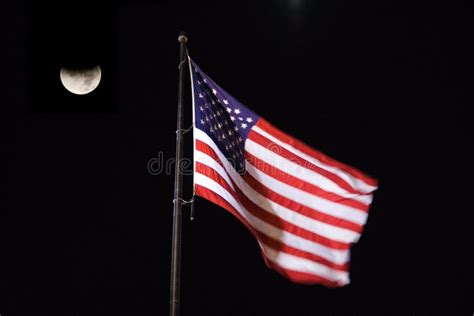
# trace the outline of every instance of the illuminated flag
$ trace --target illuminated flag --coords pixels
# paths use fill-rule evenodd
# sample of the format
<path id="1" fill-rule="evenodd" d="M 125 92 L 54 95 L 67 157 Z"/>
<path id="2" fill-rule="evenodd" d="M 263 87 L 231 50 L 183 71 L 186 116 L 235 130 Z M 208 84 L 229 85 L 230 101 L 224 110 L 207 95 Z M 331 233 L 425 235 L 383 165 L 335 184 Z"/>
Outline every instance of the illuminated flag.
<path id="1" fill-rule="evenodd" d="M 224 208 L 238 218 L 251 232 L 257 240 L 266 264 L 294 282 L 312 284 L 321 284 L 332 287 L 349 284 L 350 248 L 360 237 L 367 218 L 373 191 L 377 189 L 377 181 L 354 168 L 333 159 L 281 131 L 239 102 L 216 84 L 191 60 L 190 65 L 193 92 L 194 136 L 194 188 L 196 194 Z"/>

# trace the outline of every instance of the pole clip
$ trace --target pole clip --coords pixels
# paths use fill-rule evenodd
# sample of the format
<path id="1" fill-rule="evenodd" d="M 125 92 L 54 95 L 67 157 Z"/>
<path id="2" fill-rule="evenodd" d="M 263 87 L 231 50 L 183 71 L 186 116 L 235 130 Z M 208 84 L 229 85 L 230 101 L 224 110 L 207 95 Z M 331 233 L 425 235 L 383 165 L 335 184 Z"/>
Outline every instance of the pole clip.
<path id="1" fill-rule="evenodd" d="M 195 212 L 194 211 L 194 205 L 195 199 L 194 201 L 194 196 L 189 200 L 185 200 L 181 198 L 173 199 L 173 203 L 174 205 L 177 201 L 181 203 L 181 205 L 184 205 L 191 204 L 190 211 L 190 220 L 193 221 L 195 217 L 194 216 Z"/>
<path id="2" fill-rule="evenodd" d="M 194 203 L 194 196 L 193 198 L 189 200 L 185 200 L 181 198 L 173 199 L 173 204 L 174 204 L 178 201 L 183 205 Z"/>
<path id="3" fill-rule="evenodd" d="M 190 131 L 193 127 L 193 126 L 192 124 L 189 128 L 185 129 L 180 129 L 176 130 L 176 133 L 180 133 L 185 134 Z"/>
<path id="4" fill-rule="evenodd" d="M 180 71 L 182 66 L 187 60 L 187 58 L 184 59 L 179 63 L 178 68 Z"/>

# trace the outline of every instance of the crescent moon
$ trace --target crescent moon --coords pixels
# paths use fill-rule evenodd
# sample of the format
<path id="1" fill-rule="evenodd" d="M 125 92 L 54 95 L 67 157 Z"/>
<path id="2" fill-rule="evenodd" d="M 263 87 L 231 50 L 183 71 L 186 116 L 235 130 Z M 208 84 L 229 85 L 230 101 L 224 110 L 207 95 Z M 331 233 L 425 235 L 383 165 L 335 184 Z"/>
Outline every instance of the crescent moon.
<path id="1" fill-rule="evenodd" d="M 101 68 L 97 65 L 96 67 L 89 69 L 71 69 L 63 67 L 60 70 L 60 78 L 63 85 L 69 92 L 79 95 L 87 94 L 91 92 L 96 89 L 100 82 L 101 78 Z"/>

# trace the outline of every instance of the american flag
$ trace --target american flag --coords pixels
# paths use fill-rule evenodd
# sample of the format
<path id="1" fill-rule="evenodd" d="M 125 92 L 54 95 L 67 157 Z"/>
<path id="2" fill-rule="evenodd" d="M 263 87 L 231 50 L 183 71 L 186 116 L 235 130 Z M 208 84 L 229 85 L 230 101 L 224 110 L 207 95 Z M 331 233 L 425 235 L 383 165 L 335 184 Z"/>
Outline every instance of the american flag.
<path id="1" fill-rule="evenodd" d="M 281 131 L 235 99 L 220 87 L 191 60 L 190 65 L 193 95 L 194 147 L 194 193 L 224 208 L 240 220 L 256 238 L 265 262 L 270 267 L 294 282 L 310 284 L 321 284 L 331 287 L 343 286 L 349 283 L 350 246 L 358 241 L 367 219 L 373 191 L 377 189 L 377 181 L 354 168 L 333 159 Z"/>

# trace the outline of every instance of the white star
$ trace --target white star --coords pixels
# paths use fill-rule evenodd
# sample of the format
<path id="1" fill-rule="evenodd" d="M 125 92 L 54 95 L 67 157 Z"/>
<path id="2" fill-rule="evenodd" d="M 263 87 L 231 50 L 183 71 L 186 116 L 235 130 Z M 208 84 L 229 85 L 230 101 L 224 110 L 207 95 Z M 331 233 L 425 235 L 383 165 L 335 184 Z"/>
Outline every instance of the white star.
<path id="1" fill-rule="evenodd" d="M 230 136 L 234 135 L 233 134 L 233 133 L 230 129 L 228 132 L 229 137 Z"/>
<path id="2" fill-rule="evenodd" d="M 198 79 L 197 81 L 198 85 L 201 85 L 202 84 Z"/>
<path id="3" fill-rule="evenodd" d="M 244 130 L 247 126 L 247 124 L 246 123 L 242 123 L 241 126 Z"/>
<path id="4" fill-rule="evenodd" d="M 239 129 L 236 125 L 234 128 L 235 131 L 238 131 Z"/>
<path id="5" fill-rule="evenodd" d="M 249 123 L 253 122 L 253 119 L 251 117 L 247 117 L 246 121 Z"/>
<path id="6" fill-rule="evenodd" d="M 204 111 L 204 109 L 201 105 L 199 108 L 200 108 L 200 111 Z"/>
<path id="7" fill-rule="evenodd" d="M 216 95 L 217 95 L 217 91 L 214 89 L 212 89 L 213 94 Z"/>
<path id="8" fill-rule="evenodd" d="M 201 124 L 205 124 L 205 121 L 201 119 L 201 121 L 200 119 Z"/>
<path id="9" fill-rule="evenodd" d="M 232 111 L 233 110 L 229 107 L 226 108 L 226 109 L 228 113 L 231 113 Z"/>
<path id="10" fill-rule="evenodd" d="M 211 100 L 212 105 L 215 105 L 215 101 L 213 100 Z"/>
<path id="11" fill-rule="evenodd" d="M 243 118 L 241 117 L 239 117 L 237 118 L 241 121 L 243 121 Z"/>
<path id="12" fill-rule="evenodd" d="M 237 108 L 233 111 L 237 114 L 240 114 L 241 113 L 240 109 Z"/>
<path id="13" fill-rule="evenodd" d="M 206 84 L 207 83 L 207 79 L 205 78 L 203 78 L 203 80 Z"/>
<path id="14" fill-rule="evenodd" d="M 203 98 L 204 96 L 203 97 L 202 93 L 199 93 L 199 98 Z"/>
<path id="15" fill-rule="evenodd" d="M 199 72 L 198 71 L 196 67 L 194 68 L 195 72 Z"/>
<path id="16" fill-rule="evenodd" d="M 235 121 L 235 117 L 234 116 L 230 116 L 230 119 L 233 121 Z"/>
<path id="17" fill-rule="evenodd" d="M 223 100 L 224 104 L 227 105 L 229 104 L 228 100 L 224 99 Z"/>
<path id="18" fill-rule="evenodd" d="M 226 139 L 226 137 L 224 133 L 222 136 L 222 139 Z"/>
<path id="19" fill-rule="evenodd" d="M 220 123 L 218 123 L 219 130 L 221 128 L 222 128 L 223 125 Z"/>

